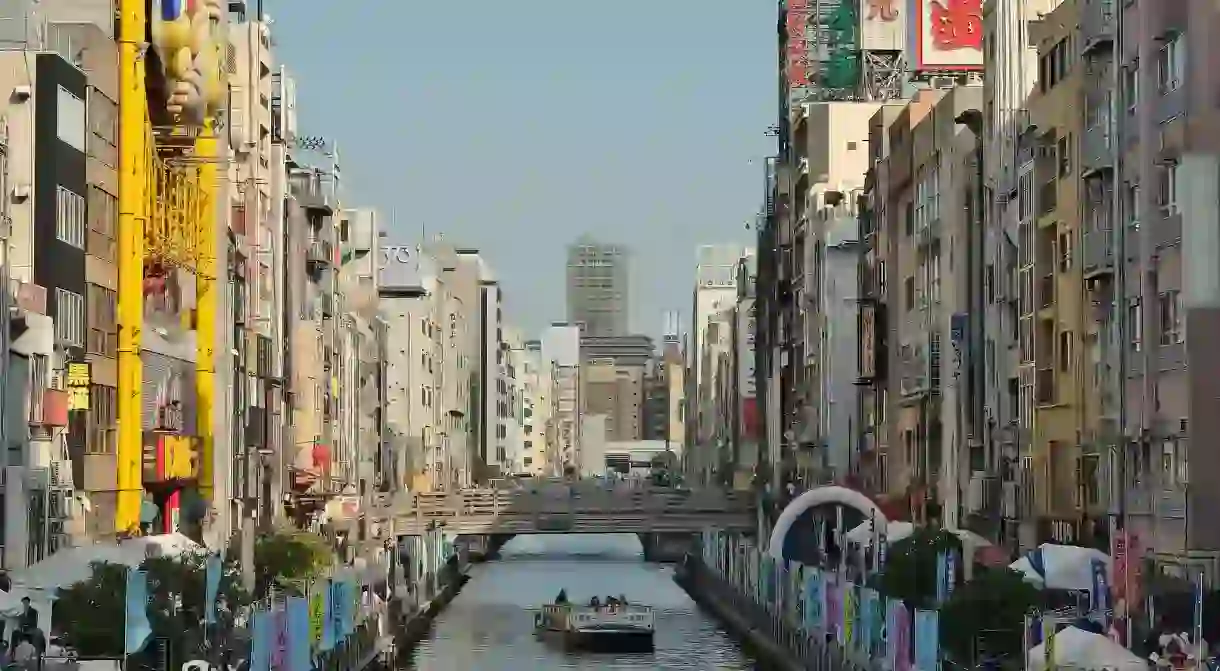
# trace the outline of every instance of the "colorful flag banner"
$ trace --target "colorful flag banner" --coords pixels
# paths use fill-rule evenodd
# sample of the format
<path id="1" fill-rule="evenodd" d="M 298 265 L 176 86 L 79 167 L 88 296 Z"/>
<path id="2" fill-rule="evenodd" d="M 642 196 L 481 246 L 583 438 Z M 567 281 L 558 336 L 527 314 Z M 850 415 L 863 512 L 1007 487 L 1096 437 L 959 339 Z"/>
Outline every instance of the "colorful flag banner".
<path id="1" fill-rule="evenodd" d="M 223 571 L 223 560 L 219 554 L 209 554 L 205 562 L 205 624 L 211 625 L 216 623 L 216 610 L 220 583 Z"/>
<path id="2" fill-rule="evenodd" d="M 842 644 L 849 649 L 854 643 L 853 635 L 855 632 L 855 625 L 857 617 L 856 590 L 853 583 L 845 583 L 843 589 L 843 597 Z"/>
<path id="3" fill-rule="evenodd" d="M 896 665 L 893 671 L 910 671 L 911 665 L 911 618 L 909 610 L 900 600 L 897 607 L 894 636 L 896 647 Z"/>
<path id="4" fill-rule="evenodd" d="M 859 593 L 859 613 L 856 637 L 856 646 L 859 652 L 866 658 L 871 659 L 872 647 L 875 635 L 874 630 L 876 626 L 874 611 L 877 606 L 877 592 L 871 588 L 861 587 Z"/>
<path id="5" fill-rule="evenodd" d="M 256 611 L 253 615 L 253 619 L 251 648 L 248 671 L 271 671 L 272 648 L 275 642 L 275 614 L 271 611 Z"/>
<path id="6" fill-rule="evenodd" d="M 125 634 L 124 653 L 128 655 L 137 653 L 144 649 L 151 637 L 152 633 L 147 611 L 149 600 L 147 577 L 146 572 L 135 568 L 129 568 L 127 572 L 125 595 L 125 619 L 124 628 Z"/>
<path id="7" fill-rule="evenodd" d="M 825 628 L 825 604 L 824 580 L 821 571 L 814 569 L 807 573 L 805 580 L 805 629 L 809 632 L 820 632 Z"/>
<path id="8" fill-rule="evenodd" d="M 289 648 L 288 623 L 287 611 L 282 608 L 273 611 L 274 619 L 274 632 L 275 636 L 272 648 L 271 665 L 277 671 L 286 671 L 288 666 L 288 652 Z M 306 623 L 308 613 L 306 608 Z"/>
<path id="9" fill-rule="evenodd" d="M 313 665 L 311 651 L 314 640 L 313 635 L 311 602 L 304 597 L 289 597 L 285 606 L 286 618 L 287 640 L 286 671 L 311 671 Z"/>
<path id="10" fill-rule="evenodd" d="M 932 610 L 916 610 L 914 620 L 914 645 L 915 667 L 918 671 L 937 671 L 939 667 L 939 612 Z"/>
<path id="11" fill-rule="evenodd" d="M 324 615 L 321 640 L 318 650 L 329 651 L 338 644 L 334 613 L 335 604 L 334 593 L 334 581 L 327 579 L 321 583 L 320 591 L 322 595 L 324 607 Z"/>

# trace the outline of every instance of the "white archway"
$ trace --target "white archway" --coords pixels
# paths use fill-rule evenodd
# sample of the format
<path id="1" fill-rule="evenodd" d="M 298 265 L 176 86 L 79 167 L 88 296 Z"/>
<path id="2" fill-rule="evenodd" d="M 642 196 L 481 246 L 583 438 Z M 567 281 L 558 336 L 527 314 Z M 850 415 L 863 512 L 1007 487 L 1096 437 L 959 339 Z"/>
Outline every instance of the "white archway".
<path id="1" fill-rule="evenodd" d="M 854 508 L 862 513 L 867 517 L 874 516 L 877 524 L 883 527 L 889 524 L 887 517 L 872 499 L 853 489 L 834 485 L 820 487 L 804 492 L 787 505 L 776 522 L 769 539 L 768 553 L 772 558 L 782 559 L 785 538 L 793 525 L 802 514 L 813 507 L 829 503 L 836 503 Z"/>

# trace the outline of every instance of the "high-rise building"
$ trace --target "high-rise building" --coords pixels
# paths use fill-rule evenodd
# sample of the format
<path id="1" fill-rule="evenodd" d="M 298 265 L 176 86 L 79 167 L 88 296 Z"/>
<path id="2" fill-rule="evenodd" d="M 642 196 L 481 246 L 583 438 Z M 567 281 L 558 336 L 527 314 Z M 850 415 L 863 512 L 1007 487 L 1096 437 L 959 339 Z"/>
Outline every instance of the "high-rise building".
<path id="1" fill-rule="evenodd" d="M 628 334 L 629 278 L 627 249 L 619 245 L 600 243 L 585 235 L 568 248 L 566 286 L 567 322 L 582 326 L 584 334 L 591 336 L 622 336 Z"/>

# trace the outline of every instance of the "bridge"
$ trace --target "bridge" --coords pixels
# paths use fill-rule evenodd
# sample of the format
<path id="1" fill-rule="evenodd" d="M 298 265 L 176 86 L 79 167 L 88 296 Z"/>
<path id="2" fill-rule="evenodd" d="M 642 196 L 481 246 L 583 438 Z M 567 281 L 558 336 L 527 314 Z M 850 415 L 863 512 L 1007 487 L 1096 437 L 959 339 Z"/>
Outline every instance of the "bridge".
<path id="1" fill-rule="evenodd" d="M 644 535 L 695 534 L 712 527 L 745 532 L 754 530 L 757 522 L 752 499 L 748 494 L 713 489 L 693 490 L 645 486 L 613 485 L 581 482 L 573 484 L 535 483 L 512 489 L 473 489 L 450 493 L 417 493 L 386 512 L 393 520 L 394 532 L 400 535 L 420 535 L 429 528 L 441 526 L 447 531 L 460 535 L 490 535 L 600 533 L 632 533 Z"/>

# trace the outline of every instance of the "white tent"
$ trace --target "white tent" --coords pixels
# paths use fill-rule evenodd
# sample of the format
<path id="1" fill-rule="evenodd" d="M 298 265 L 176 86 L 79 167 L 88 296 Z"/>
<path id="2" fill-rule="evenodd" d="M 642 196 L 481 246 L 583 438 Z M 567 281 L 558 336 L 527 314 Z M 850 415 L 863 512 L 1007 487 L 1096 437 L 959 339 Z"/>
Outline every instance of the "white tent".
<path id="1" fill-rule="evenodd" d="M 1148 663 L 1119 644 L 1102 635 L 1090 632 L 1074 627 L 1068 627 L 1055 634 L 1053 641 L 1053 658 L 1049 666 L 1058 669 L 1083 669 L 1091 671 L 1111 670 L 1122 671 L 1147 671 Z M 1048 668 L 1045 642 L 1030 650 L 1027 655 L 1027 668 L 1031 671 L 1044 671 Z"/>
<path id="2" fill-rule="evenodd" d="M 1093 589 L 1093 564 L 1096 559 L 1102 561 L 1106 567 L 1108 577 L 1112 572 L 1112 562 L 1109 556 L 1096 549 L 1074 546 L 1045 543 L 1009 565 L 1009 568 L 1022 573 L 1027 582 L 1044 589 L 1073 590 L 1089 591 Z"/>

